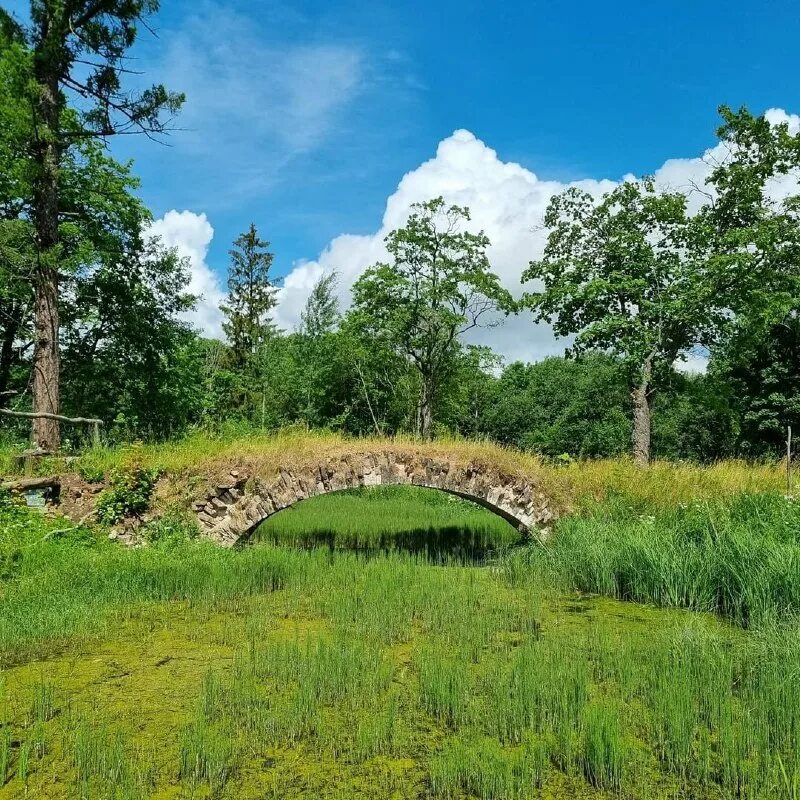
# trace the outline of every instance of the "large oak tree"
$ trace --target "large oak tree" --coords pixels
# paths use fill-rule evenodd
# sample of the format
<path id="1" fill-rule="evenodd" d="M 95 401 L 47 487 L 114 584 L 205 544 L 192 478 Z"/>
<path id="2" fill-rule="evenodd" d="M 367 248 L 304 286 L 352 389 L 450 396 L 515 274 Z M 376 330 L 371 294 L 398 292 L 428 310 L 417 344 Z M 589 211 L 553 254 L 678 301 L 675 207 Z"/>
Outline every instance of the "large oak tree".
<path id="1" fill-rule="evenodd" d="M 599 199 L 580 189 L 571 188 L 551 199 L 544 221 L 549 233 L 542 259 L 532 262 L 523 274 L 523 281 L 537 281 L 541 288 L 527 294 L 524 303 L 533 310 L 537 321 L 551 322 L 557 336 L 574 336 L 571 353 L 597 349 L 618 355 L 630 371 L 634 421 L 632 446 L 635 462 L 646 465 L 650 457 L 652 400 L 659 375 L 695 345 L 705 342 L 715 317 L 714 284 L 707 273 L 707 233 L 702 219 L 689 219 L 684 194 L 660 192 L 650 177 L 639 181 L 627 181 Z"/>

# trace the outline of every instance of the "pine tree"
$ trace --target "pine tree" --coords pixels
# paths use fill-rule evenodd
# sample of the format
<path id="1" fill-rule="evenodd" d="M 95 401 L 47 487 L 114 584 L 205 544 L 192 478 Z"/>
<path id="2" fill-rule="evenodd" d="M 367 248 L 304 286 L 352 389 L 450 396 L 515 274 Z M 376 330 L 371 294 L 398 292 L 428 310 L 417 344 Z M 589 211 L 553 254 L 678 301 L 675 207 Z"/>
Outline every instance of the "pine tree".
<path id="1" fill-rule="evenodd" d="M 31 0 L 29 20 L 23 27 L 0 7 L 0 30 L 4 39 L 12 39 L 17 54 L 24 58 L 29 76 L 21 93 L 29 122 L 26 151 L 30 189 L 24 201 L 28 204 L 35 237 L 36 264 L 32 278 L 35 297 L 33 311 L 34 339 L 32 389 L 33 408 L 40 416 L 33 421 L 33 438 L 41 449 L 55 451 L 60 447 L 60 429 L 55 417 L 60 408 L 60 334 L 59 307 L 63 293 L 60 285 L 63 252 L 60 229 L 63 210 L 65 162 L 75 146 L 92 138 L 104 143 L 116 134 L 142 133 L 152 138 L 168 131 L 170 120 L 183 103 L 184 96 L 157 85 L 136 92 L 122 85 L 127 72 L 127 53 L 135 43 L 139 27 L 149 28 L 147 18 L 158 10 L 159 0 Z"/>
<path id="2" fill-rule="evenodd" d="M 269 312 L 276 306 L 276 288 L 272 283 L 269 273 L 274 257 L 269 250 L 269 242 L 259 238 L 255 225 L 251 223 L 249 230 L 238 237 L 229 253 L 231 261 L 228 278 L 228 302 L 219 306 L 228 319 L 223 325 L 223 330 L 230 344 L 234 363 L 239 368 L 245 367 L 274 330 Z"/>

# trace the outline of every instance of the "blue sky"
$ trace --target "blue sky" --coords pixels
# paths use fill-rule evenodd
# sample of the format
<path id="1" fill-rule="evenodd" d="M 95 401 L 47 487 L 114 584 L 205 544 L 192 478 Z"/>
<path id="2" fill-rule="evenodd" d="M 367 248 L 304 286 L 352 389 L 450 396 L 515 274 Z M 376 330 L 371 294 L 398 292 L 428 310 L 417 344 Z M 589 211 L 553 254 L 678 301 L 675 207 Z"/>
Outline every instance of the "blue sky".
<path id="1" fill-rule="evenodd" d="M 500 163 L 516 162 L 542 180 L 564 182 L 654 172 L 670 158 L 694 158 L 713 145 L 719 103 L 800 111 L 796 56 L 800 32 L 800 7 L 789 0 L 632 2 L 430 2 L 245 2 L 241 0 L 164 0 L 155 22 L 158 38 L 144 34 L 135 51 L 137 69 L 187 95 L 187 104 L 167 147 L 128 137 L 113 143 L 115 155 L 135 159 L 144 197 L 157 218 L 172 210 L 205 214 L 214 234 L 205 260 L 210 269 L 224 276 L 229 242 L 253 220 L 273 245 L 277 275 L 285 275 L 307 260 L 313 260 L 340 234 L 375 235 L 402 176 L 435 156 L 439 143 L 464 128 L 496 152 Z M 448 193 L 449 176 L 424 185 Z M 460 182 L 471 170 L 456 157 Z M 0 2 L 13 10 L 25 8 L 24 1 Z M 483 158 L 483 151 L 471 148 L 472 157 Z"/>
<path id="2" fill-rule="evenodd" d="M 140 67 L 155 81 L 167 76 L 173 87 L 188 92 L 183 124 L 193 131 L 174 134 L 167 149 L 143 141 L 114 148 L 121 154 L 135 156 L 144 194 L 157 216 L 174 207 L 207 212 L 215 229 L 211 263 L 224 262 L 227 243 L 253 219 L 275 246 L 278 271 L 286 272 L 294 260 L 314 256 L 336 233 L 372 231 L 401 175 L 431 156 L 437 143 L 457 128 L 469 129 L 506 159 L 519 162 L 545 178 L 611 177 L 652 171 L 668 157 L 696 154 L 711 143 L 719 103 L 746 104 L 760 111 L 773 106 L 796 110 L 800 103 L 795 56 L 800 33 L 800 6 L 792 2 L 687 2 L 451 2 L 215 2 L 167 0 L 155 21 L 160 38 L 142 37 Z M 245 48 L 255 44 L 251 74 L 242 75 L 241 123 L 250 115 L 268 124 L 239 132 L 246 143 L 220 140 L 225 104 L 204 110 L 208 99 L 193 74 L 181 75 L 182 63 L 159 69 L 180 48 L 197 46 L 199 63 L 208 66 L 207 48 Z M 308 109 L 323 105 L 318 93 L 334 92 L 330 105 L 306 116 L 286 116 L 285 97 L 277 97 L 274 108 L 257 105 L 270 94 L 256 89 L 247 108 L 249 84 L 270 83 L 276 76 L 258 71 L 276 63 L 269 53 L 306 48 Z M 314 69 L 342 69 L 333 87 Z M 314 61 L 328 47 L 328 60 Z M 314 130 L 293 129 L 297 122 Z M 197 140 L 211 139 L 207 149 Z"/>

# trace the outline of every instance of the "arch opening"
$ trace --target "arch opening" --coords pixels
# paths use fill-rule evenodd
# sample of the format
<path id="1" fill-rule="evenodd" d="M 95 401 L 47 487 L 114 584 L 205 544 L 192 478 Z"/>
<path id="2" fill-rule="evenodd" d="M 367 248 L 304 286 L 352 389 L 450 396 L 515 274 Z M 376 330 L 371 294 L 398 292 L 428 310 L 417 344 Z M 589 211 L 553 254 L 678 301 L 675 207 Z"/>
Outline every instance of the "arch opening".
<path id="1" fill-rule="evenodd" d="M 502 551 L 524 542 L 524 533 L 497 509 L 455 492 L 418 486 L 400 486 L 394 485 L 343 489 L 301 500 L 271 515 L 265 520 L 256 524 L 242 540 L 255 545 L 264 543 L 308 549 L 325 548 L 332 552 L 346 550 L 368 556 L 397 552 L 421 556 L 434 563 L 482 563 Z"/>

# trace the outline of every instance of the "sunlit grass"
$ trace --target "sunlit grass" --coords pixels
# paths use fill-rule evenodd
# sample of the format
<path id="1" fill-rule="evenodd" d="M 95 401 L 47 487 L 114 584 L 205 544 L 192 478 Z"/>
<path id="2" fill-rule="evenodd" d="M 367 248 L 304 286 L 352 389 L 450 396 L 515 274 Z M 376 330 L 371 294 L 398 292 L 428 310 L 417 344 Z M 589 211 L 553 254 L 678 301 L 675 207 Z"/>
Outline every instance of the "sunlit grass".
<path id="1" fill-rule="evenodd" d="M 387 552 L 393 550 L 423 553 L 434 560 L 480 559 L 520 542 L 523 538 L 509 523 L 466 500 L 438 491 L 413 487 L 393 487 L 389 486 L 343 491 L 307 500 L 270 517 L 255 533 L 254 541 L 305 547 L 325 546 L 334 549 L 358 550 L 368 552 Z"/>
<path id="2" fill-rule="evenodd" d="M 763 625 L 800 613 L 800 504 L 779 494 L 740 494 L 729 499 L 689 503 L 666 508 L 642 501 L 639 497 L 617 496 L 610 502 L 588 505 L 583 513 L 561 519 L 547 548 L 532 547 L 518 556 L 530 567 L 569 587 L 628 600 L 717 612 L 746 626 Z"/>
<path id="3" fill-rule="evenodd" d="M 751 463 L 733 459 L 705 466 L 680 462 L 657 461 L 642 470 L 626 458 L 578 461 L 564 465 L 550 463 L 536 455 L 485 441 L 476 441 L 443 436 L 427 444 L 409 436 L 349 438 L 333 432 L 290 428 L 276 432 L 220 433 L 195 432 L 179 440 L 160 443 L 140 443 L 89 450 L 67 465 L 60 459 L 45 459 L 35 467 L 39 473 L 75 470 L 93 474 L 110 474 L 112 470 L 140 465 L 161 471 L 174 485 L 167 495 L 172 499 L 194 486 L 196 482 L 226 476 L 232 465 L 238 465 L 244 474 L 274 475 L 280 467 L 302 467 L 351 453 L 390 451 L 398 453 L 419 453 L 463 465 L 470 464 L 486 466 L 508 475 L 531 481 L 549 497 L 555 510 L 566 512 L 582 506 L 586 501 L 602 500 L 612 494 L 623 494 L 663 508 L 690 501 L 731 496 L 743 492 L 782 492 L 786 490 L 785 462 Z M 0 473 L 12 474 L 16 469 L 11 448 L 0 449 Z"/>

